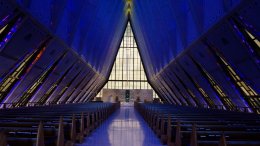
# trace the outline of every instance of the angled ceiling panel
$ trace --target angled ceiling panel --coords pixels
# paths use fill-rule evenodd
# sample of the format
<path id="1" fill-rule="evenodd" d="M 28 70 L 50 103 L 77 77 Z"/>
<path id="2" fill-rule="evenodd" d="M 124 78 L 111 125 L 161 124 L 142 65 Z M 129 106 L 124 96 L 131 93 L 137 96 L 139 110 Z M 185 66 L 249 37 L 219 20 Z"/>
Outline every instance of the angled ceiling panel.
<path id="1" fill-rule="evenodd" d="M 206 0 L 185 0 L 187 1 L 179 0 L 166 0 L 162 1 L 150 0 L 133 0 L 133 10 L 131 13 L 131 17 L 133 25 L 141 50 L 141 56 L 143 56 L 144 60 L 145 67 L 150 77 L 154 74 L 158 73 L 162 69 L 181 52 L 201 36 L 201 34 L 205 32 L 209 29 L 219 20 L 225 15 L 233 9 L 241 1 L 225 0 L 214 0 L 210 1 Z"/>
<path id="2" fill-rule="evenodd" d="M 200 72 L 193 62 L 192 61 L 190 57 L 186 55 L 182 57 L 179 61 L 181 66 L 189 73 L 193 72 L 192 73 L 191 75 L 193 79 L 196 79 L 197 83 L 200 85 L 216 104 L 216 105 L 220 105 L 222 104 L 220 100 L 217 96 L 212 88 L 211 88 L 209 83 L 205 78 Z"/>
<path id="3" fill-rule="evenodd" d="M 259 63 L 255 62 L 254 57 L 251 50 L 248 46 L 244 44 L 244 40 L 241 40 L 235 32 L 231 29 L 229 28 L 233 28 L 227 23 L 222 25 L 213 31 L 208 37 L 209 40 L 214 43 L 214 44 L 227 59 L 230 63 L 232 65 L 235 67 L 234 69 L 239 71 L 239 74 L 245 78 L 257 91 L 260 91 L 259 87 L 260 83 L 258 80 L 260 78 L 258 72 L 259 74 L 260 68 Z M 236 52 L 236 55 L 234 55 L 234 52 Z"/>
<path id="4" fill-rule="evenodd" d="M 216 59 L 216 57 L 212 53 L 204 44 L 200 43 L 198 43 L 191 51 L 192 56 L 202 65 L 204 69 L 208 71 L 208 72 L 212 77 L 213 81 L 214 79 L 217 85 L 218 84 L 220 90 L 222 90 L 224 94 L 226 94 L 236 106 L 244 107 L 246 106 L 242 101 L 242 97 L 237 93 L 235 88 L 233 84 L 230 80 L 228 76 L 225 74 L 225 70 L 222 68 L 221 68 L 220 64 Z"/>
<path id="5" fill-rule="evenodd" d="M 48 0 L 44 1 L 40 0 L 16 0 L 20 5 L 42 24 L 56 35 L 65 42 L 68 46 L 72 48 L 94 68 L 99 72 L 108 77 L 108 72 L 111 65 L 123 32 L 124 26 L 127 20 L 127 16 L 125 12 L 125 2 L 115 0 L 111 1 L 103 0 L 95 0 L 97 1 L 89 0 Z"/>

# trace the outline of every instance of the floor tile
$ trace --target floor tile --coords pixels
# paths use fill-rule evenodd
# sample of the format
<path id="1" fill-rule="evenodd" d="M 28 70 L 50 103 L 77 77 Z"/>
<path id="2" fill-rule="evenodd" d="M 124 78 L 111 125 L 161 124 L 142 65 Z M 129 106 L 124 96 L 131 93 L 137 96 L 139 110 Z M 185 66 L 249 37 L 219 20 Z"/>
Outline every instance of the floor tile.
<path id="1" fill-rule="evenodd" d="M 129 105 L 125 104 L 127 105 L 122 105 L 120 109 L 117 111 L 108 119 L 97 129 L 89 136 L 86 138 L 82 144 L 78 144 L 77 146 L 161 146 L 160 140 L 158 139 L 150 128 L 135 109 L 132 105 Z"/>

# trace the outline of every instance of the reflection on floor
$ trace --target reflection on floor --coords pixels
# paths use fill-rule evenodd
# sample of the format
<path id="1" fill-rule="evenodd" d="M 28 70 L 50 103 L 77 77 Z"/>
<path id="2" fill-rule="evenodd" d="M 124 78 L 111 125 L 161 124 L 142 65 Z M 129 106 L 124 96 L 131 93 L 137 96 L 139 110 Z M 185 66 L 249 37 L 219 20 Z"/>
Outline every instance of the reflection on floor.
<path id="1" fill-rule="evenodd" d="M 86 138 L 83 144 L 79 144 L 76 146 L 161 146 L 160 140 L 157 138 L 153 132 L 138 113 L 135 111 L 133 106 L 128 104 L 121 105 L 121 108 L 106 121 L 97 129 L 91 135 Z"/>

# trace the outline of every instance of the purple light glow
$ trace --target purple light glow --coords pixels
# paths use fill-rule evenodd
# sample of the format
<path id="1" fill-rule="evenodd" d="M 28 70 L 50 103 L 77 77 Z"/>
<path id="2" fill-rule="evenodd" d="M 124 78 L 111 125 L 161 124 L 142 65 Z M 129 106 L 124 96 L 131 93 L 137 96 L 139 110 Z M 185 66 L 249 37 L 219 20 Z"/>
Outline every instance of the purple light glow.
<path id="1" fill-rule="evenodd" d="M 17 30 L 19 26 L 21 23 L 22 18 L 19 18 L 17 21 L 7 34 L 3 40 L 3 41 L 0 42 L 0 52 L 12 37 Z"/>
<path id="2" fill-rule="evenodd" d="M 234 23 L 235 22 L 231 21 L 230 22 L 232 25 L 235 31 L 238 35 L 242 43 L 246 45 L 246 46 L 249 50 L 249 52 L 253 57 L 256 63 L 259 64 L 260 63 L 258 57 L 257 58 L 254 50 L 248 42 L 247 42 L 245 37 L 242 33 Z"/>
<path id="3" fill-rule="evenodd" d="M 0 23 L 1 26 L 7 19 L 8 19 L 10 15 L 8 15 L 2 19 Z"/>
<path id="4" fill-rule="evenodd" d="M 37 102 L 35 100 L 36 96 L 35 96 L 41 89 L 43 84 L 40 85 L 40 86 L 34 94 L 35 95 L 32 95 L 31 99 L 27 102 Z"/>
<path id="5" fill-rule="evenodd" d="M 220 97 L 216 94 L 214 93 L 216 98 L 218 102 L 219 103 L 221 103 L 219 104 L 225 107 L 220 99 Z"/>
<path id="6" fill-rule="evenodd" d="M 11 99 L 12 96 L 11 96 L 16 88 L 17 88 L 21 81 L 22 80 L 18 80 L 15 84 L 14 86 L 7 95 L 2 102 L 3 103 L 10 103 L 14 100 Z"/>

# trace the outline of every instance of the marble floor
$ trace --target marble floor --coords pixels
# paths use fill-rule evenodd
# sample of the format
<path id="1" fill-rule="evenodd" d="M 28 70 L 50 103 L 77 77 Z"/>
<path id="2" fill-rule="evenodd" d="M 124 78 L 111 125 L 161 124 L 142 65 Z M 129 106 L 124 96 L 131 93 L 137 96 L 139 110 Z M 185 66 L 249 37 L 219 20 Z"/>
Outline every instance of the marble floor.
<path id="1" fill-rule="evenodd" d="M 146 123 L 139 114 L 134 108 L 133 105 L 124 104 L 123 106 L 122 104 L 120 110 L 117 111 L 110 117 L 98 128 L 89 136 L 86 138 L 82 144 L 78 144 L 77 146 L 159 146 L 163 145 L 160 142 L 160 141 Z"/>

